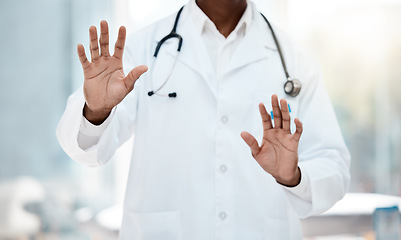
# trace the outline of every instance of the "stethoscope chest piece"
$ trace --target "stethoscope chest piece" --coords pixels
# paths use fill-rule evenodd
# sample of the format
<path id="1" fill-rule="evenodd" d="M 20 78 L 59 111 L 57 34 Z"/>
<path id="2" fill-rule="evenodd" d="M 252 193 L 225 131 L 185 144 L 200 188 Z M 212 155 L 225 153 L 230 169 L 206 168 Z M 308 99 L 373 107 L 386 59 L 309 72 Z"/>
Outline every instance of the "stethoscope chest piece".
<path id="1" fill-rule="evenodd" d="M 294 79 L 288 78 L 287 82 L 285 83 L 284 88 L 285 93 L 293 97 L 295 97 L 300 93 L 301 89 L 301 83 L 298 79 Z"/>

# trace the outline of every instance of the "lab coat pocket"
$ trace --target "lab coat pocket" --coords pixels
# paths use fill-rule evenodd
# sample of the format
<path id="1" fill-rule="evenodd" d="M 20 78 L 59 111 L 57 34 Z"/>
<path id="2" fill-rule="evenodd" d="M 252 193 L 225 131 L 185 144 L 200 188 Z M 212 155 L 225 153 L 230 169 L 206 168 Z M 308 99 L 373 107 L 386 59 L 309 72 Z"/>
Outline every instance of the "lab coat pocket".
<path id="1" fill-rule="evenodd" d="M 284 219 L 270 218 L 266 218 L 264 224 L 264 240 L 289 240 L 290 238 L 289 229 L 289 225 L 288 221 Z"/>
<path id="2" fill-rule="evenodd" d="M 124 221 L 120 237 L 120 240 L 161 240 L 159 239 L 168 240 L 182 240 L 181 226 L 180 215 L 179 211 L 168 211 L 164 212 L 141 213 L 131 212 L 127 212 Z"/>

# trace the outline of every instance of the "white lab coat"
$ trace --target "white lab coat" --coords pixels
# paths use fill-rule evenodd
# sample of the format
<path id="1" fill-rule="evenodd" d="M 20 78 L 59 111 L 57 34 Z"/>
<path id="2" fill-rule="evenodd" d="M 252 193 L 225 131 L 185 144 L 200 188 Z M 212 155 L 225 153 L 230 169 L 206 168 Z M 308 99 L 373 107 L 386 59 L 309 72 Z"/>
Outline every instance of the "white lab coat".
<path id="1" fill-rule="evenodd" d="M 96 145 L 86 150 L 80 149 L 77 140 L 85 100 L 81 88 L 69 98 L 67 108 L 60 122 L 57 133 L 61 146 L 72 159 L 90 166 L 104 165 L 120 145 L 135 133 L 135 138 L 126 194 L 123 221 L 120 238 L 126 240 L 200 240 L 223 239 L 231 240 L 276 239 L 301 239 L 301 231 L 298 219 L 325 211 L 344 195 L 349 185 L 349 154 L 342 137 L 330 101 L 316 70 L 280 31 L 276 31 L 291 75 L 302 82 L 302 92 L 296 97 L 288 97 L 283 90 L 285 78 L 276 47 L 266 24 L 251 3 L 254 19 L 247 33 L 220 76 L 215 75 L 206 49 L 200 35 L 193 28 L 188 11 L 184 8 L 177 30 L 184 39 L 181 53 L 171 78 L 163 88 L 162 93 L 177 92 L 178 97 L 173 99 L 156 96 L 149 97 L 146 92 L 156 89 L 167 75 L 173 63 L 177 47 L 176 40 L 169 40 L 163 45 L 156 64 L 152 82 L 148 81 L 149 73 L 144 74 L 136 84 L 134 90 L 113 110 L 107 127 Z M 280 98 L 286 98 L 290 105 L 292 118 L 298 117 L 304 123 L 304 132 L 301 138 L 299 151 L 302 180 L 300 185 L 290 189 L 278 184 L 273 177 L 264 171 L 252 157 L 249 148 L 240 137 L 241 131 L 247 131 L 262 140 L 262 124 L 258 109 L 258 103 L 263 102 L 270 112 L 272 94 L 278 94 Z M 175 18 L 175 14 L 127 38 L 124 62 L 126 72 L 140 64 L 151 65 L 156 43 L 170 32 Z"/>

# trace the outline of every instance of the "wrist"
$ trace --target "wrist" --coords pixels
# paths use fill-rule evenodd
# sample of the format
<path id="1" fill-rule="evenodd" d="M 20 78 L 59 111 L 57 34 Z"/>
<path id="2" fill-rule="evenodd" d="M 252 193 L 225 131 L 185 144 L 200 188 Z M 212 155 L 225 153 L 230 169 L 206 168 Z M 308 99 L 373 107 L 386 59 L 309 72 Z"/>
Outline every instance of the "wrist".
<path id="1" fill-rule="evenodd" d="M 295 172 L 294 175 L 287 178 L 278 178 L 280 177 L 275 178 L 278 183 L 284 186 L 289 187 L 295 187 L 300 183 L 301 179 L 301 172 L 299 167 L 297 167 Z"/>
<path id="2" fill-rule="evenodd" d="M 86 103 L 85 104 L 83 110 L 83 116 L 90 122 L 95 125 L 99 125 L 103 123 L 111 113 L 111 110 L 106 109 L 94 110 L 90 109 Z"/>

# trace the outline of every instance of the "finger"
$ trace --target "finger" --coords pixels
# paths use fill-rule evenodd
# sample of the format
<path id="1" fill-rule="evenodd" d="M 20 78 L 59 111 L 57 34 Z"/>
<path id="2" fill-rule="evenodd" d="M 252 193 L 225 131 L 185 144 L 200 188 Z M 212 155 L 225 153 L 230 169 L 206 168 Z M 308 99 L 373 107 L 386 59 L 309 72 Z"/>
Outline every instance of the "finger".
<path id="1" fill-rule="evenodd" d="M 78 52 L 79 59 L 81 63 L 82 67 L 84 70 L 90 66 L 90 62 L 87 59 L 85 52 L 84 46 L 82 44 L 78 44 L 77 49 L 77 54 Z"/>
<path id="2" fill-rule="evenodd" d="M 280 102 L 281 107 L 282 123 L 283 130 L 288 133 L 290 133 L 290 124 L 291 119 L 290 115 L 287 101 L 285 99 L 281 99 Z"/>
<path id="3" fill-rule="evenodd" d="M 250 148 L 252 153 L 253 158 L 254 157 L 257 156 L 260 151 L 260 148 L 257 141 L 250 133 L 246 132 L 242 132 L 241 135 L 242 138 Z"/>
<path id="4" fill-rule="evenodd" d="M 274 128 L 281 128 L 282 126 L 282 117 L 280 108 L 278 100 L 278 96 L 275 94 L 273 95 L 272 96 L 272 106 L 273 110 L 274 124 Z"/>
<path id="5" fill-rule="evenodd" d="M 271 117 L 268 113 L 263 103 L 260 103 L 259 106 L 259 110 L 261 115 L 263 126 L 264 132 L 265 132 L 272 128 L 273 126 L 272 127 Z"/>
<path id="6" fill-rule="evenodd" d="M 126 36 L 126 28 L 123 26 L 121 26 L 119 30 L 118 37 L 118 38 L 115 45 L 114 56 L 117 58 L 122 59 L 125 42 Z"/>
<path id="7" fill-rule="evenodd" d="M 100 24 L 101 29 L 100 40 L 100 45 L 101 55 L 104 56 L 109 56 L 109 38 L 108 25 L 107 21 L 103 20 Z"/>
<path id="8" fill-rule="evenodd" d="M 91 26 L 89 29 L 90 38 L 90 42 L 91 56 L 92 62 L 98 59 L 99 59 L 99 51 L 98 42 L 97 31 L 95 26 Z"/>
<path id="9" fill-rule="evenodd" d="M 295 121 L 296 129 L 296 130 L 293 136 L 296 141 L 299 142 L 301 136 L 303 131 L 303 125 L 301 121 L 297 118 L 295 118 L 294 123 Z"/>
<path id="10" fill-rule="evenodd" d="M 124 80 L 126 83 L 130 91 L 134 88 L 134 85 L 137 79 L 139 79 L 140 76 L 148 70 L 148 67 L 144 65 L 142 65 L 137 67 L 136 67 L 129 72 L 129 73 Z"/>

